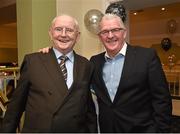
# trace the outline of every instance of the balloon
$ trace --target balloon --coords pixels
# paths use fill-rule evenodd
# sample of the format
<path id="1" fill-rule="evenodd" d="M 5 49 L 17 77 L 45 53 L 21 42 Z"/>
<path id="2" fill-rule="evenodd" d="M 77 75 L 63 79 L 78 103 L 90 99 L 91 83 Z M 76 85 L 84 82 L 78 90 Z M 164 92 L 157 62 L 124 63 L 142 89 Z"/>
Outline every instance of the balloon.
<path id="1" fill-rule="evenodd" d="M 85 15 L 84 20 L 84 21 L 86 28 L 91 32 L 95 34 L 97 34 L 99 30 L 98 31 L 99 23 L 100 21 L 103 16 L 103 12 L 102 14 L 101 11 L 94 9 L 89 10 Z"/>
<path id="2" fill-rule="evenodd" d="M 107 0 L 111 3 L 112 3 L 120 1 L 121 0 Z"/>
<path id="3" fill-rule="evenodd" d="M 168 63 L 169 69 L 173 69 L 172 68 L 176 63 L 177 58 L 176 58 L 175 54 L 172 54 L 168 56 Z"/>
<path id="4" fill-rule="evenodd" d="M 164 50 L 167 51 L 171 48 L 172 44 L 171 45 L 171 40 L 168 38 L 163 38 L 161 42 L 161 45 Z"/>
<path id="5" fill-rule="evenodd" d="M 121 18 L 123 22 L 126 20 L 126 14 L 124 6 L 122 5 L 120 1 L 112 3 L 111 3 L 107 8 L 105 12 L 106 13 L 115 14 Z"/>
<path id="6" fill-rule="evenodd" d="M 177 26 L 177 22 L 173 19 L 172 19 L 168 21 L 167 24 L 168 32 L 172 34 L 176 32 Z"/>

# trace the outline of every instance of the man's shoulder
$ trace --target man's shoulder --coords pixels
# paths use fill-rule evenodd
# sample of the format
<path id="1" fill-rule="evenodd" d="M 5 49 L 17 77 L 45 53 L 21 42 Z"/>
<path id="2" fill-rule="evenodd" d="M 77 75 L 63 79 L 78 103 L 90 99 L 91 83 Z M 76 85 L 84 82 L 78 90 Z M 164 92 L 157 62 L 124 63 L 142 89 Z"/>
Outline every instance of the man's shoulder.
<path id="1" fill-rule="evenodd" d="M 147 47 L 149 48 L 145 47 L 144 47 L 136 45 L 130 45 L 129 44 L 128 49 L 130 49 L 140 52 L 145 53 L 149 53 L 150 52 L 151 53 L 155 51 L 155 49 L 151 48 Z"/>
<path id="2" fill-rule="evenodd" d="M 45 57 L 43 56 L 50 54 L 48 53 L 45 54 L 41 52 L 32 52 L 34 53 L 29 53 L 25 54 L 24 58 L 27 59 L 38 59 L 36 58 L 42 56 Z"/>
<path id="3" fill-rule="evenodd" d="M 39 63 L 37 62 L 41 61 L 56 60 L 56 57 L 54 53 L 50 52 L 46 53 L 38 52 L 32 52 L 34 53 L 29 53 L 24 56 L 24 61 L 29 61 Z"/>
<path id="4" fill-rule="evenodd" d="M 33 53 L 29 53 L 25 54 L 25 56 L 30 57 L 35 57 L 39 55 L 40 55 L 44 54 L 40 52 L 31 52 Z"/>
<path id="5" fill-rule="evenodd" d="M 82 60 L 80 61 L 82 62 L 89 62 L 89 60 L 85 57 L 76 53 L 74 55 L 76 59 Z"/>
<path id="6" fill-rule="evenodd" d="M 152 48 L 148 48 L 139 46 L 130 46 L 127 50 L 127 55 L 134 55 L 134 56 L 139 58 L 140 59 L 144 59 L 148 60 L 149 59 L 153 59 L 151 58 L 157 55 L 157 54 L 156 50 Z"/>
<path id="7" fill-rule="evenodd" d="M 105 52 L 103 52 L 96 55 L 94 55 L 90 58 L 90 62 L 92 60 L 99 60 L 103 58 L 105 54 Z"/>

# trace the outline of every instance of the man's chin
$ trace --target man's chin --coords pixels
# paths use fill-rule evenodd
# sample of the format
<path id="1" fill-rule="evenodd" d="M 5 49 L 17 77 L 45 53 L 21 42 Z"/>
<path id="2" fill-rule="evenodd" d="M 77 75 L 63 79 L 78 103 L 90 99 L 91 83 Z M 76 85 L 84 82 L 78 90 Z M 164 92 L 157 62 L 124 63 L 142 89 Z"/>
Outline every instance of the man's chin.
<path id="1" fill-rule="evenodd" d="M 58 47 L 64 49 L 68 49 L 66 48 L 70 45 L 66 43 L 61 43 L 63 42 L 59 43 L 58 43 L 57 47 L 58 45 Z"/>

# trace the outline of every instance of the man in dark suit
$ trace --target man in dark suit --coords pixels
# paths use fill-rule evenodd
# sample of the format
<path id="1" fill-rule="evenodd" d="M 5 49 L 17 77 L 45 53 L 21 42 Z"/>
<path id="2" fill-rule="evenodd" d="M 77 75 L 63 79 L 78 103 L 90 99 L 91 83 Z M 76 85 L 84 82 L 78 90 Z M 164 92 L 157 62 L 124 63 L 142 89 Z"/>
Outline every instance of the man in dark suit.
<path id="1" fill-rule="evenodd" d="M 96 132 L 97 128 L 95 108 L 92 99 L 91 93 L 89 89 L 93 70 L 93 67 L 87 59 L 77 54 L 73 50 L 73 48 L 78 39 L 80 34 L 78 25 L 77 21 L 73 18 L 67 15 L 62 15 L 56 17 L 52 22 L 49 32 L 52 42 L 53 47 L 48 54 L 39 53 L 35 53 L 26 55 L 22 64 L 20 72 L 20 78 L 17 87 L 14 92 L 11 100 L 8 106 L 3 122 L 2 132 L 15 132 L 20 120 L 22 114 L 25 110 L 25 118 L 23 127 L 22 132 Z M 61 63 L 64 60 L 60 58 L 63 55 L 67 61 L 64 61 L 63 70 L 60 69 Z"/>
<path id="2" fill-rule="evenodd" d="M 153 49 L 149 48 L 136 47 L 130 45 L 125 42 L 127 31 L 120 17 L 110 14 L 105 14 L 100 23 L 100 30 L 98 35 L 104 46 L 106 51 L 100 54 L 91 57 L 90 61 L 95 64 L 95 69 L 92 86 L 96 94 L 99 107 L 99 123 L 101 132 L 109 132 L 113 133 L 118 132 L 170 132 L 170 127 L 172 110 L 172 106 L 171 97 L 168 88 L 167 82 L 159 59 L 156 53 Z"/>

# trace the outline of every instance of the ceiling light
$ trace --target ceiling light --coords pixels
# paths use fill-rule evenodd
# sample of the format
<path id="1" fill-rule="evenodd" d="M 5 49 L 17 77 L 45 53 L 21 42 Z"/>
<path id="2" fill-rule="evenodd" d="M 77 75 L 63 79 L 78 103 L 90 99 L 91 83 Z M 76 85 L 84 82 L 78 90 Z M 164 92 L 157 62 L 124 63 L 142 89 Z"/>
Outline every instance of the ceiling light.
<path id="1" fill-rule="evenodd" d="M 164 7 L 160 9 L 163 11 L 166 9 Z"/>

